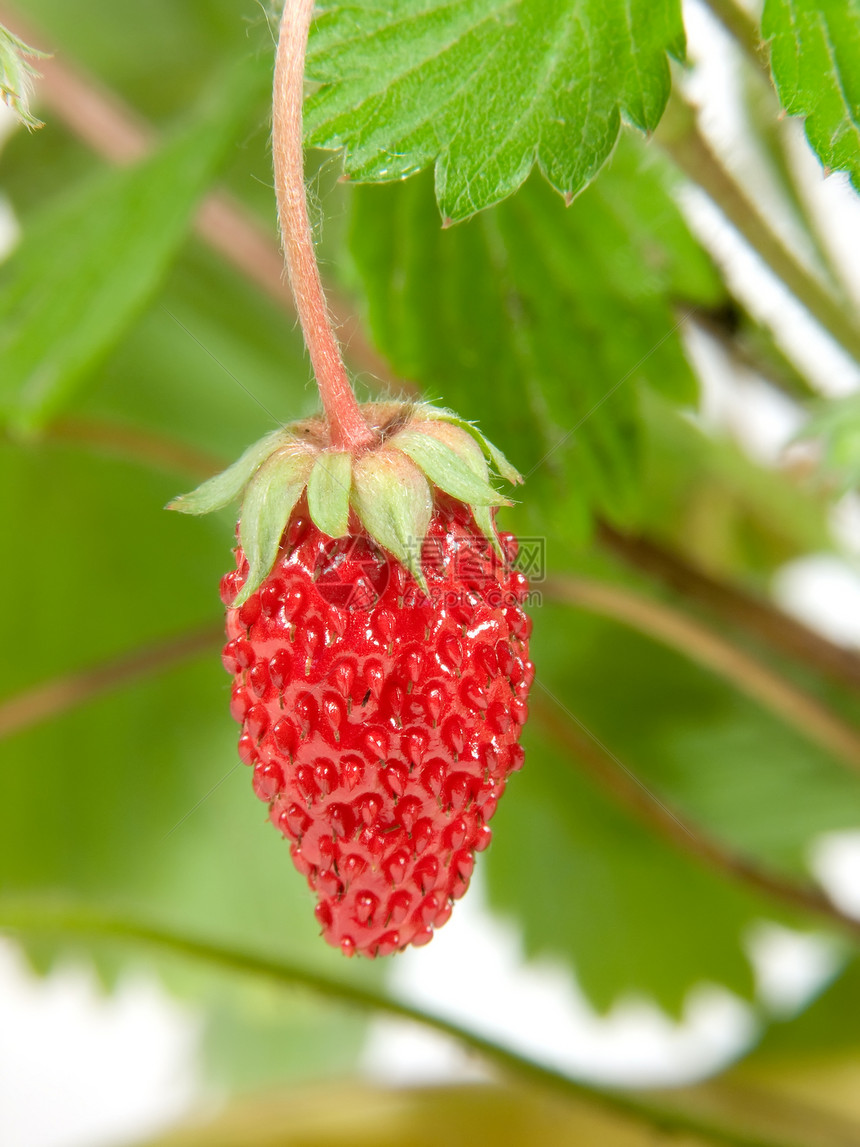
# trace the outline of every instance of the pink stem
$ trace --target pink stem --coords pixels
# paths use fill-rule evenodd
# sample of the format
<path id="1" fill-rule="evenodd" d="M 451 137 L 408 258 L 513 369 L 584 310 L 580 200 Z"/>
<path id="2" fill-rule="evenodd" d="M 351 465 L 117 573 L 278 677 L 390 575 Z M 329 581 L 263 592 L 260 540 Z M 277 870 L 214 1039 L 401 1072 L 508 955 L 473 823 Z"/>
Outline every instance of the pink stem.
<path id="1" fill-rule="evenodd" d="M 354 451 L 372 443 L 374 435 L 363 416 L 353 393 L 328 312 L 315 254 L 308 214 L 303 165 L 302 118 L 304 68 L 307 40 L 315 0 L 286 0 L 281 23 L 274 79 L 273 114 L 273 155 L 279 219 L 286 263 L 298 313 L 330 431 L 332 445 L 341 449 Z"/>

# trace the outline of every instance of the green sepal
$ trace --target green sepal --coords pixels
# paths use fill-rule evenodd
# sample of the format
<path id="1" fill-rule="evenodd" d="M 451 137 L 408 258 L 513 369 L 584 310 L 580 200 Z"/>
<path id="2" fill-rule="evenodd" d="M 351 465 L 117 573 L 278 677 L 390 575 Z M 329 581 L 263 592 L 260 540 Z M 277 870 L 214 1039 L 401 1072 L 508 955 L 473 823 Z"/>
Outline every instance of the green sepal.
<path id="1" fill-rule="evenodd" d="M 450 445 L 480 480 L 486 482 L 488 478 L 488 467 L 482 446 L 470 430 L 469 425 L 459 426 L 455 423 L 436 419 L 435 424 L 423 431 L 425 435 L 441 435 L 443 441 Z M 493 508 L 488 506 L 471 505 L 470 509 L 477 525 L 500 558 L 504 561 L 504 554 L 495 525 Z M 452 440 L 457 443 L 456 447 L 451 444 Z"/>
<path id="2" fill-rule="evenodd" d="M 422 590 L 428 592 L 421 565 L 422 545 L 432 516 L 433 500 L 429 482 L 413 462 L 396 450 L 385 448 L 362 456 L 353 466 L 352 504 L 369 535 L 410 571 Z"/>
<path id="3" fill-rule="evenodd" d="M 348 532 L 349 512 L 349 501 L 352 482 L 352 457 L 348 452 L 325 451 L 318 456 L 308 479 L 308 508 L 311 519 L 322 532 L 333 538 L 341 537 Z"/>
<path id="4" fill-rule="evenodd" d="M 447 410 L 426 405 L 422 405 L 420 414 L 423 418 L 445 422 L 456 426 L 468 432 L 478 442 L 485 454 L 491 461 L 498 475 L 513 485 L 522 484 L 524 480 L 522 476 L 512 465 L 505 456 L 474 424 L 463 419 L 452 412 Z"/>
<path id="5" fill-rule="evenodd" d="M 509 501 L 491 487 L 485 476 L 481 476 L 466 459 L 445 443 L 420 431 L 407 429 L 394 436 L 389 442 L 390 446 L 399 450 L 412 459 L 430 481 L 450 495 L 472 506 L 490 506 L 511 505 Z"/>
<path id="6" fill-rule="evenodd" d="M 189 514 L 202 515 L 221 509 L 240 497 L 247 484 L 270 455 L 281 445 L 289 441 L 290 437 L 285 431 L 280 429 L 267 435 L 248 448 L 237 461 L 225 470 L 204 482 L 192 492 L 173 499 L 165 508 Z"/>
<path id="7" fill-rule="evenodd" d="M 249 564 L 249 572 L 244 585 L 233 603 L 233 607 L 241 606 L 263 582 L 275 564 L 282 536 L 295 506 L 305 489 L 314 460 L 313 455 L 299 447 L 275 453 L 265 461 L 249 484 L 243 503 L 240 522 L 239 539 Z"/>
<path id="8" fill-rule="evenodd" d="M 489 542 L 500 559 L 504 560 L 504 552 L 500 542 L 493 517 L 492 507 L 482 506 L 471 506 L 473 516 L 478 527 Z"/>
<path id="9" fill-rule="evenodd" d="M 40 74 L 28 61 L 49 58 L 48 54 L 29 46 L 7 28 L 0 24 L 0 97 L 22 124 L 31 130 L 42 127 L 43 123 L 30 112 L 29 102 L 33 79 Z"/>

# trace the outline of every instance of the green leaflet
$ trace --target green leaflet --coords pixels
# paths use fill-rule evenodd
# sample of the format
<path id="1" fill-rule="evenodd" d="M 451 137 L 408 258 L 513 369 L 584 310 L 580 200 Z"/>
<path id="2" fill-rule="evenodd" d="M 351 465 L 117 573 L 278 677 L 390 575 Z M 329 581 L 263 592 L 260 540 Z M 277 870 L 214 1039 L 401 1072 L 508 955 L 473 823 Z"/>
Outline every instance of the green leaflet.
<path id="1" fill-rule="evenodd" d="M 395 6 L 380 6 L 372 0 L 333 0 L 323 5 L 312 29 L 307 64 L 308 75 L 322 85 L 306 102 L 305 120 L 308 143 L 318 147 L 344 149 L 344 170 L 357 182 L 397 180 L 435 164 L 436 196 L 442 215 L 460 221 L 515 192 L 537 163 L 553 187 L 564 195 L 576 195 L 596 175 L 617 140 L 622 114 L 643 131 L 656 128 L 671 88 L 667 54 L 683 55 L 684 35 L 678 0 L 468 0 L 452 4 L 431 0 L 403 0 Z"/>
<path id="2" fill-rule="evenodd" d="M 238 607 L 256 590 L 271 570 L 276 559 L 281 539 L 292 511 L 304 490 L 313 464 L 313 458 L 299 447 L 274 454 L 261 467 L 250 483 L 243 502 L 240 524 L 240 541 L 249 563 L 248 578 L 233 604 Z"/>
<path id="3" fill-rule="evenodd" d="M 131 167 L 105 172 L 29 223 L 21 245 L 0 272 L 0 356 L 4 364 L 0 389 L 0 418 L 20 432 L 33 432 L 70 404 L 95 364 L 109 351 L 155 293 L 188 230 L 194 208 L 261 95 L 260 84 L 264 74 L 257 61 L 248 61 L 220 82 L 216 93 L 206 97 L 191 122 L 173 134 L 154 155 Z"/>
<path id="4" fill-rule="evenodd" d="M 770 43 L 771 68 L 780 100 L 790 114 L 804 116 L 807 138 L 823 164 L 830 169 L 848 171 L 856 188 L 860 189 L 860 1 L 849 0 L 766 0 L 762 18 L 762 34 Z"/>
<path id="5" fill-rule="evenodd" d="M 327 451 L 318 457 L 308 479 L 308 509 L 312 520 L 320 530 L 333 538 L 341 537 L 347 533 L 349 520 L 349 505 L 352 477 L 352 460 L 350 454 L 345 452 Z"/>

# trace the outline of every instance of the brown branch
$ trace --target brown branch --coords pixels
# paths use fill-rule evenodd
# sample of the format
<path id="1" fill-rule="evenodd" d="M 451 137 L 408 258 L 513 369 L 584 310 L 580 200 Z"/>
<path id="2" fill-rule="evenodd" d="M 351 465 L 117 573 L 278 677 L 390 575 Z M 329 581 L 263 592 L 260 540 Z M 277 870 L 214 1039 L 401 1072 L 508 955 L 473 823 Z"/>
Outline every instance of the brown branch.
<path id="1" fill-rule="evenodd" d="M 82 445 L 108 455 L 138 462 L 152 468 L 203 479 L 218 473 L 228 465 L 228 460 L 163 434 L 135 426 L 99 420 L 71 417 L 54 421 L 41 432 L 42 441 Z"/>
<path id="2" fill-rule="evenodd" d="M 680 97 L 673 93 L 655 138 L 684 174 L 693 182 L 700 186 L 752 249 L 817 321 L 847 353 L 860 363 L 860 327 L 854 315 L 844 309 L 839 299 L 789 249 L 742 187 L 724 166 L 698 127 L 695 110 Z"/>
<path id="3" fill-rule="evenodd" d="M 114 93 L 106 90 L 82 69 L 66 62 L 60 52 L 40 62 L 41 77 L 36 84 L 36 95 L 56 118 L 63 122 L 70 132 L 111 164 L 126 165 L 142 159 L 159 142 L 156 130 Z M 263 225 L 256 216 L 226 191 L 216 191 L 205 198 L 196 216 L 195 229 L 200 237 L 292 318 L 296 318 L 292 294 L 285 277 L 283 260 L 273 230 Z M 368 342 L 349 302 L 336 292 L 328 291 L 329 310 L 334 324 L 354 366 L 387 385 L 393 383 L 389 366 Z M 25 23 L 20 14 L 0 5 L 0 22 L 30 42 L 44 45 L 48 38 Z"/>
<path id="4" fill-rule="evenodd" d="M 860 654 L 835 644 L 765 601 L 752 596 L 732 585 L 719 581 L 697 568 L 680 555 L 647 538 L 624 534 L 604 522 L 598 525 L 598 539 L 603 546 L 636 570 L 651 575 L 667 586 L 710 610 L 721 619 L 756 637 L 781 653 L 786 654 L 822 673 L 834 682 L 860 692 Z"/>
<path id="5" fill-rule="evenodd" d="M 819 701 L 706 626 L 668 606 L 618 586 L 582 578 L 555 576 L 545 581 L 544 590 L 546 597 L 619 621 L 676 650 L 725 679 L 775 714 L 783 721 L 860 773 L 860 733 Z"/>
<path id="6" fill-rule="evenodd" d="M 772 333 L 762 324 L 758 323 L 736 299 L 730 299 L 725 306 L 716 308 L 699 306 L 683 301 L 683 309 L 687 318 L 718 344 L 735 365 L 758 375 L 765 381 L 795 400 L 805 400 L 821 397 L 813 386 L 797 369 L 775 343 Z"/>
<path id="7" fill-rule="evenodd" d="M 756 23 L 734 0 L 705 0 L 705 4 L 716 18 L 736 41 L 756 67 L 761 70 L 770 83 L 770 76 L 767 58 L 767 51 Z"/>
<path id="8" fill-rule="evenodd" d="M 216 647 L 222 638 L 220 628 L 209 627 L 188 633 L 134 650 L 90 668 L 45 682 L 0 702 L 0 739 L 14 735 L 135 681 L 167 669 Z"/>
<path id="9" fill-rule="evenodd" d="M 855 942 L 860 942 L 860 919 L 847 915 L 818 887 L 810 883 L 790 880 L 749 858 L 729 849 L 686 820 L 648 789 L 599 742 L 537 678 L 536 682 L 553 704 L 536 695 L 532 707 L 533 714 L 557 742 L 569 750 L 606 792 L 639 820 L 680 851 L 699 860 L 716 872 L 783 904 L 789 908 L 811 914 L 837 928 Z"/>

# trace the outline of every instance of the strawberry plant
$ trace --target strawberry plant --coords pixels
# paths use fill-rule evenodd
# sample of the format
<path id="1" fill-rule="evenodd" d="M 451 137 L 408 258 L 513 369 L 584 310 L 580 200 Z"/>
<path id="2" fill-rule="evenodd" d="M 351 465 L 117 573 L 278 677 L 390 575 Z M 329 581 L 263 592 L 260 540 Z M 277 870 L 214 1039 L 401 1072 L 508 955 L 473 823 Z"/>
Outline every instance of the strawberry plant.
<path id="1" fill-rule="evenodd" d="M 860 12 L 856 0 L 767 0 L 756 14 L 732 0 L 682 8 L 677 0 L 357 3 L 290 1 L 282 13 L 223 2 L 130 9 L 96 0 L 0 9 L 0 81 L 9 117 L 2 161 L 4 263 L 0 267 L 0 407 L 8 585 L 0 708 L 0 930 L 40 976 L 74 959 L 97 971 L 108 994 L 141 962 L 201 1018 L 201 1075 L 230 1101 L 228 1112 L 181 1142 L 334 1141 L 339 1108 L 382 1143 L 397 1101 L 399 1141 L 455 1142 L 462 1127 L 482 1126 L 489 1141 L 649 1142 L 680 1133 L 728 1144 L 848 1143 L 860 1139 L 857 1030 L 859 917 L 820 857 L 860 828 L 860 653 L 848 607 L 821 629 L 790 611 L 787 580 L 822 555 L 855 579 L 860 332 L 853 275 L 822 205 L 837 181 L 848 229 L 860 150 Z M 505 993 L 480 1022 L 451 1016 L 456 985 L 434 973 L 449 952 L 477 998 L 494 973 L 464 942 L 469 926 L 517 938 L 517 984 L 558 978 L 595 1016 L 619 1016 L 631 998 L 691 1025 L 705 984 L 744 1013 L 744 1034 L 670 1094 L 613 1088 L 535 1030 L 505 1032 Z M 360 1074 L 375 1016 L 421 1024 L 471 1049 L 489 1074 L 487 1086 L 373 1093 Z M 827 959 L 786 1009 L 770 994 L 761 938 L 797 933 Z M 792 427 L 766 450 L 750 429 L 766 408 Z M 407 971 L 434 987 L 435 1009 L 402 989 Z"/>

